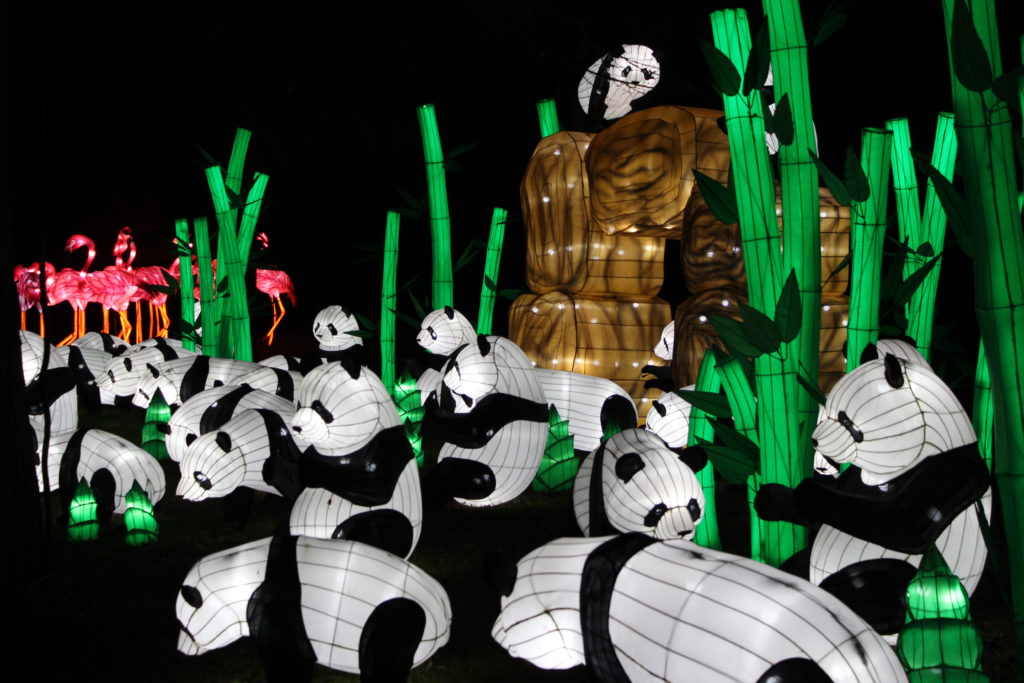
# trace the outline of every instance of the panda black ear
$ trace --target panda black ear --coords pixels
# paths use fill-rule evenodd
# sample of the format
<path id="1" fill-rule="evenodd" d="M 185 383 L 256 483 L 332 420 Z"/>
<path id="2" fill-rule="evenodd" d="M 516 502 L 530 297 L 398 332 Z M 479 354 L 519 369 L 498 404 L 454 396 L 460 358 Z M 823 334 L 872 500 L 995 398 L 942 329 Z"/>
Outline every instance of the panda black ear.
<path id="1" fill-rule="evenodd" d="M 482 356 L 487 356 L 491 349 L 491 344 L 485 335 L 478 335 L 477 340 L 478 347 L 480 352 Z"/>
<path id="2" fill-rule="evenodd" d="M 215 440 L 218 446 L 225 452 L 229 452 L 231 449 L 231 442 L 230 435 L 226 432 L 221 431 L 216 434 Z"/>
<path id="3" fill-rule="evenodd" d="M 686 465 L 696 474 L 705 467 L 708 461 L 708 457 L 704 449 L 698 446 L 693 446 L 688 448 L 678 451 L 678 459 Z"/>
<path id="4" fill-rule="evenodd" d="M 493 590 L 503 596 L 508 597 L 513 591 L 517 577 L 517 565 L 507 559 L 504 555 L 497 551 L 493 551 L 485 557 L 484 566 L 484 575 L 487 585 Z"/>
<path id="5" fill-rule="evenodd" d="M 455 316 L 455 310 L 450 306 L 445 305 L 443 310 L 445 314 L 449 320 L 454 320 Z"/>
<path id="6" fill-rule="evenodd" d="M 863 364 L 869 361 L 878 359 L 879 358 L 877 346 L 873 343 L 868 343 L 862 351 L 860 358 L 860 364 Z"/>
<path id="7" fill-rule="evenodd" d="M 617 477 L 624 482 L 629 482 L 636 473 L 644 469 L 645 464 L 640 455 L 634 452 L 625 454 L 617 459 L 615 465 L 615 472 Z"/>
<path id="8" fill-rule="evenodd" d="M 897 357 L 891 353 L 887 353 L 884 360 L 885 368 L 885 378 L 888 384 L 893 388 L 898 388 L 902 387 L 904 383 L 904 379 L 902 371 L 902 367 Z"/>

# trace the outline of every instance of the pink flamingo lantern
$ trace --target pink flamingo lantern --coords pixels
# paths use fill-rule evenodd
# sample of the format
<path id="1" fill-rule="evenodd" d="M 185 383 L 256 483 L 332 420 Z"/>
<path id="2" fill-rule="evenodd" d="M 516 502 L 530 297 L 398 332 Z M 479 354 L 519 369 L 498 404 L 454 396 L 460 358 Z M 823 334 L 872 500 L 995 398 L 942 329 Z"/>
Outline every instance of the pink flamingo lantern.
<path id="1" fill-rule="evenodd" d="M 294 308 L 297 304 L 294 285 L 286 272 L 282 270 L 256 269 L 256 288 L 270 297 L 272 302 L 274 321 L 266 336 L 268 346 L 272 345 L 274 332 L 285 315 L 285 309 L 281 296 L 287 294 Z M 269 238 L 262 232 L 256 235 L 256 241 L 260 243 L 262 249 L 269 248 Z"/>
<path id="2" fill-rule="evenodd" d="M 39 335 L 45 338 L 45 326 L 42 303 L 42 296 L 40 278 L 40 262 L 34 262 L 28 266 L 17 265 L 14 269 L 14 280 L 18 294 L 20 313 L 20 330 L 27 330 L 26 314 L 28 310 L 35 308 L 39 316 Z M 52 288 L 55 276 L 55 269 L 51 263 L 44 262 L 46 277 L 47 293 Z"/>
<path id="3" fill-rule="evenodd" d="M 89 302 L 96 299 L 89 283 L 88 270 L 96 256 L 95 242 L 85 235 L 75 234 L 70 237 L 65 246 L 65 251 L 70 253 L 82 247 L 87 247 L 87 258 L 81 270 L 66 268 L 56 273 L 54 284 L 49 290 L 48 305 L 55 305 L 66 300 L 73 308 L 73 331 L 56 345 L 61 346 L 68 344 L 85 334 L 85 308 Z"/>

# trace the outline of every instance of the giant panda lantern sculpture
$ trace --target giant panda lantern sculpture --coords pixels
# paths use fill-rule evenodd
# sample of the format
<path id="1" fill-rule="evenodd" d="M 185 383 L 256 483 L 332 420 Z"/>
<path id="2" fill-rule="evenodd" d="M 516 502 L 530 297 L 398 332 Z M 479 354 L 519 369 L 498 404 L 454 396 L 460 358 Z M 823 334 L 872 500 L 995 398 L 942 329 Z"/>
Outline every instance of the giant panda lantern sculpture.
<path id="1" fill-rule="evenodd" d="M 375 547 L 351 541 L 317 539 L 279 534 L 204 557 L 190 569 L 178 594 L 175 609 L 180 628 L 177 649 L 187 655 L 198 655 L 250 636 L 264 663 L 268 680 L 293 681 L 310 680 L 313 662 L 338 671 L 361 674 L 363 681 L 404 681 L 412 667 L 420 665 L 449 640 L 451 613 L 449 598 L 441 585 L 418 567 Z"/>
<path id="2" fill-rule="evenodd" d="M 514 657 L 522 658 L 543 669 L 563 669 L 585 664 L 595 680 L 607 683 L 650 681 L 750 682 L 815 681 L 888 683 L 907 680 L 901 664 L 886 642 L 850 609 L 824 590 L 757 561 L 699 547 L 683 540 L 660 541 L 643 534 L 631 533 L 612 537 L 556 539 L 526 555 L 516 566 L 493 572 L 503 599 L 491 636 Z"/>
<path id="3" fill-rule="evenodd" d="M 890 633 L 899 628 L 904 612 L 901 589 L 912 576 L 918 558 L 932 543 L 941 544 L 958 569 L 976 584 L 976 554 L 980 549 L 976 525 L 967 520 L 973 513 L 969 508 L 986 493 L 990 477 L 977 449 L 976 437 L 966 412 L 946 385 L 926 365 L 891 354 L 866 362 L 842 378 L 829 394 L 822 417 L 813 433 L 813 441 L 820 458 L 852 465 L 836 478 L 807 479 L 792 490 L 780 485 L 763 485 L 754 502 L 761 518 L 823 525 L 811 552 L 812 577 L 866 615 L 879 630 Z M 867 544 L 880 547 L 873 552 Z"/>
<path id="4" fill-rule="evenodd" d="M 371 543 L 403 557 L 410 555 L 419 539 L 422 522 L 422 504 L 418 468 L 395 405 L 378 377 L 351 359 L 324 364 L 306 375 L 299 389 L 297 409 L 291 420 L 291 428 L 307 446 L 298 461 L 298 477 L 306 487 L 295 500 L 289 522 L 292 534 L 325 538 L 346 538 Z"/>

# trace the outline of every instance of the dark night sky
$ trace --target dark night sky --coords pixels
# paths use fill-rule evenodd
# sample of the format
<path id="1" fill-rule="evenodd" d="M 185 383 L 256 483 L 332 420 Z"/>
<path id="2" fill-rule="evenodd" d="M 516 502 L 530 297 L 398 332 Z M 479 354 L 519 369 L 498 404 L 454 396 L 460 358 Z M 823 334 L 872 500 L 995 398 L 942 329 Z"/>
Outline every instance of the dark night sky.
<path id="1" fill-rule="evenodd" d="M 662 58 L 663 77 L 650 102 L 719 107 L 696 44 L 700 36 L 710 40 L 709 9 L 747 5 L 760 18 L 760 2 L 658 1 L 601 6 L 522 0 L 496 3 L 464 2 L 425 3 L 400 11 L 389 3 L 345 4 L 342 9 L 245 3 L 69 3 L 41 2 L 3 9 L 6 82 L 6 230 L 13 229 L 12 263 L 48 259 L 60 268 L 81 263 L 59 250 L 69 234 L 85 231 L 101 244 L 97 267 L 110 264 L 109 246 L 121 225 L 133 226 L 140 249 L 138 264 L 169 262 L 174 217 L 212 214 L 201 168 L 200 146 L 225 163 L 236 125 L 254 130 L 246 171 L 262 170 L 271 178 L 260 226 L 273 240 L 273 262 L 289 271 L 297 284 L 300 308 L 283 326 L 303 334 L 316 311 L 328 303 L 344 303 L 377 318 L 380 257 L 359 263 L 359 244 L 380 244 L 386 209 L 403 205 L 395 185 L 425 196 L 422 152 L 414 106 L 434 101 L 446 151 L 461 143 L 480 143 L 460 158 L 461 172 L 448 175 L 456 256 L 471 238 L 485 239 L 492 205 L 518 212 L 518 182 L 538 136 L 534 101 L 554 96 L 565 128 L 578 129 L 585 125 L 575 97 L 577 81 L 587 66 L 616 43 L 637 42 L 653 46 Z M 882 126 L 886 118 L 910 115 L 915 144 L 930 149 L 936 113 L 950 106 L 940 2 L 859 2 L 843 30 L 811 53 L 812 93 L 823 158 L 838 167 L 848 143 L 857 147 L 861 126 Z M 404 221 L 399 281 L 420 270 L 429 278 L 426 221 Z M 522 287 L 523 240 L 521 222 L 509 228 L 500 287 Z M 483 259 L 479 260 L 456 277 L 468 294 L 466 308 L 475 308 Z M 1007 31 L 1003 39 L 1004 63 L 1010 63 L 1017 34 L 1001 1 Z M 827 2 L 805 3 L 805 23 L 812 34 Z"/>

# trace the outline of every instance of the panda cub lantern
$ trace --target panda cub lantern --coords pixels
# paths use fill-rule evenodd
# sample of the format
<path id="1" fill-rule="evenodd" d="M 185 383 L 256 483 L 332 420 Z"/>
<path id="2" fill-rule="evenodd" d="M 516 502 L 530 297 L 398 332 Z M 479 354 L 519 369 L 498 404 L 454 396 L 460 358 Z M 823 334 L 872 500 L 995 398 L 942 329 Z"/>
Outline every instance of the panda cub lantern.
<path id="1" fill-rule="evenodd" d="M 573 504 L 577 522 L 584 535 L 595 536 L 623 532 L 641 532 L 660 539 L 691 539 L 703 516 L 705 505 L 704 493 L 694 473 L 707 464 L 706 456 L 698 449 L 688 449 L 680 454 L 668 448 L 658 436 L 644 429 L 631 429 L 617 433 L 583 460 L 573 486 Z"/>
<path id="2" fill-rule="evenodd" d="M 512 655 L 545 669 L 565 669 L 585 663 L 595 680 L 607 683 L 692 680 L 704 683 L 768 681 L 894 682 L 907 680 L 900 662 L 886 642 L 852 611 L 823 590 L 757 561 L 699 547 L 683 540 L 660 541 L 636 532 L 613 537 L 556 539 L 528 554 L 515 566 L 493 572 L 495 583 L 504 596 L 491 636 Z"/>
<path id="3" fill-rule="evenodd" d="M 442 387 L 428 401 L 423 434 L 444 440 L 433 476 L 438 477 L 445 491 L 458 502 L 470 506 L 491 506 L 510 501 L 528 488 L 538 469 L 547 439 L 548 407 L 532 364 L 519 347 L 506 338 L 481 335 L 454 353 L 444 367 Z"/>
<path id="4" fill-rule="evenodd" d="M 443 586 L 419 568 L 378 548 L 355 542 L 277 535 L 210 555 L 197 562 L 188 573 L 176 600 L 176 615 L 180 626 L 177 649 L 187 655 L 198 655 L 229 644 L 243 637 L 251 637 L 263 660 L 270 680 L 308 680 L 313 661 L 329 668 L 362 675 L 364 680 L 406 680 L 410 668 L 422 664 L 449 640 L 452 607 Z"/>

